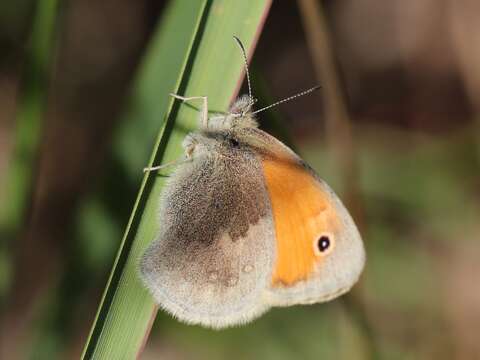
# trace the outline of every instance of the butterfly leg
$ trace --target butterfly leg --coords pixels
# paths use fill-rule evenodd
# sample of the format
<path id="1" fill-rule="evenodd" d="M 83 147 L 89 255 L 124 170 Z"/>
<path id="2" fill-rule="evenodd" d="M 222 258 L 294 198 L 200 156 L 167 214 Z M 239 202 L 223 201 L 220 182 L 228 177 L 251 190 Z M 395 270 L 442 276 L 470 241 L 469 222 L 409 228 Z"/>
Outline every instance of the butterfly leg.
<path id="1" fill-rule="evenodd" d="M 174 160 L 158 166 L 149 167 L 145 167 L 143 170 L 144 173 L 152 171 L 156 171 L 171 166 L 180 164 L 185 162 L 191 160 L 192 155 L 194 147 L 194 145 L 189 145 L 191 146 L 187 146 L 185 156 L 187 156 L 183 159 Z M 175 98 L 184 101 L 196 100 L 200 99 L 203 101 L 202 108 L 202 123 L 206 128 L 208 119 L 208 101 L 206 96 L 186 97 L 171 93 L 170 95 Z"/>
<path id="2" fill-rule="evenodd" d="M 178 165 L 184 163 L 193 159 L 193 154 L 195 149 L 196 143 L 195 139 L 189 134 L 184 140 L 182 146 L 185 150 L 185 154 L 183 158 L 177 159 L 166 163 L 161 165 L 150 167 L 146 167 L 143 169 L 143 173 L 160 170 L 167 167 L 172 166 Z"/>
<path id="3" fill-rule="evenodd" d="M 182 102 L 193 100 L 197 100 L 201 99 L 203 101 L 202 108 L 202 125 L 206 127 L 208 126 L 208 101 L 207 96 L 206 96 L 184 97 L 176 94 L 171 93 L 170 95 L 175 98 L 184 101 Z"/>
<path id="4" fill-rule="evenodd" d="M 145 167 L 143 170 L 144 173 L 154 171 L 160 170 L 167 167 L 181 164 L 186 162 L 190 160 L 190 157 L 186 157 L 188 158 L 174 160 L 158 166 L 149 167 Z"/>

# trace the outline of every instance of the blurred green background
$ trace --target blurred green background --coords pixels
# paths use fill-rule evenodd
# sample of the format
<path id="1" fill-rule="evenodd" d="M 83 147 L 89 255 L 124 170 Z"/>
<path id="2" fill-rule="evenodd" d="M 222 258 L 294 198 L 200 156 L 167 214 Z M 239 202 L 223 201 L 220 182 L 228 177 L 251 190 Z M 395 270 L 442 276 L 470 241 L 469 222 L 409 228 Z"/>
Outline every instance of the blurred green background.
<path id="1" fill-rule="evenodd" d="M 275 309 L 248 326 L 218 332 L 181 324 L 159 311 L 142 359 L 169 359 L 480 359 L 480 306 L 480 90 L 480 3 L 470 0 L 421 1 L 382 0 L 302 1 L 274 1 L 251 63 L 254 93 L 259 99 L 258 108 L 319 83 L 323 90 L 260 114 L 261 127 L 290 143 L 344 199 L 361 229 L 367 251 L 367 266 L 360 282 L 350 294 L 327 304 Z M 80 357 L 125 228 L 161 123 L 151 112 L 158 104 L 143 104 L 139 110 L 131 95 L 137 72 L 162 21 L 168 2 L 149 0 L 67 0 L 0 2 L 0 245 L 1 359 L 59 359 Z M 151 88 L 149 95 L 161 102 L 169 95 Z M 172 69 L 158 69 L 159 80 Z"/>

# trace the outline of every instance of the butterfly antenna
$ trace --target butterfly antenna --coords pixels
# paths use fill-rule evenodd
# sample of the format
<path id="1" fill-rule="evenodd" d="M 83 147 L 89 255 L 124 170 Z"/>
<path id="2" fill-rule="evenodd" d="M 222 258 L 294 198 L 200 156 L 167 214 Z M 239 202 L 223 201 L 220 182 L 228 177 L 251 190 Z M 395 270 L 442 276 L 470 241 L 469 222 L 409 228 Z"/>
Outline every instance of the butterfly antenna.
<path id="1" fill-rule="evenodd" d="M 287 102 L 294 99 L 305 95 L 317 90 L 321 88 L 321 86 L 316 86 L 296 94 L 287 98 L 283 99 L 265 107 L 255 111 L 251 114 L 256 114 L 276 106 L 282 103 Z"/>
<path id="2" fill-rule="evenodd" d="M 241 41 L 238 37 L 234 36 L 233 37 L 239 46 L 242 53 L 247 80 L 249 96 L 250 100 L 250 104 L 251 106 L 254 102 L 253 98 L 252 93 L 250 78 L 248 66 L 248 62 L 245 49 Z"/>

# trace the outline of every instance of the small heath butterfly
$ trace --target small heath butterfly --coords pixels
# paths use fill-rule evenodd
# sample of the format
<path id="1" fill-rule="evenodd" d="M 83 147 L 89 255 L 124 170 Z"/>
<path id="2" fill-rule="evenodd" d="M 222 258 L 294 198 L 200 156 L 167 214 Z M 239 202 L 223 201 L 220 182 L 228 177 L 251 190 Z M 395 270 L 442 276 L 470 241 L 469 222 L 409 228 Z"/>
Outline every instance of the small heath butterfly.
<path id="1" fill-rule="evenodd" d="M 323 302 L 333 299 L 347 292 L 359 278 L 365 263 L 365 252 L 360 235 L 349 213 L 336 195 L 300 157 L 284 144 L 258 128 L 255 115 L 266 108 L 254 111 L 248 70 L 246 66 L 249 95 L 238 98 L 228 113 L 208 118 L 206 97 L 185 98 L 177 95 L 172 95 L 181 100 L 203 99 L 200 129 L 187 135 L 183 143 L 186 159 L 178 164 L 163 189 L 159 212 L 160 229 L 157 237 L 145 252 L 140 265 L 141 278 L 161 308 L 184 322 L 218 329 L 246 323 L 258 317 L 272 307 Z M 268 108 L 314 90 L 313 88 L 267 107 Z M 245 51 L 240 41 L 235 38 L 241 49 L 246 63 Z M 145 169 L 155 170 L 163 166 Z"/>

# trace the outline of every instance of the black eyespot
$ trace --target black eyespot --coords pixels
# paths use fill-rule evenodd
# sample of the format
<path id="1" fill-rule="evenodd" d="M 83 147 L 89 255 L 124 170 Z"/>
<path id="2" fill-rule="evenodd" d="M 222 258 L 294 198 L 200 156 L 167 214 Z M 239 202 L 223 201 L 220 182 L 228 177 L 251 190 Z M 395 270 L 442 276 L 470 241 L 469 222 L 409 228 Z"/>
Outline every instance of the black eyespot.
<path id="1" fill-rule="evenodd" d="M 230 145 L 234 147 L 238 147 L 239 146 L 239 142 L 234 138 L 229 138 L 229 141 Z"/>
<path id="2" fill-rule="evenodd" d="M 317 244 L 318 248 L 320 252 L 324 252 L 328 250 L 329 249 L 331 244 L 330 240 L 328 236 L 323 235 L 318 239 Z"/>

